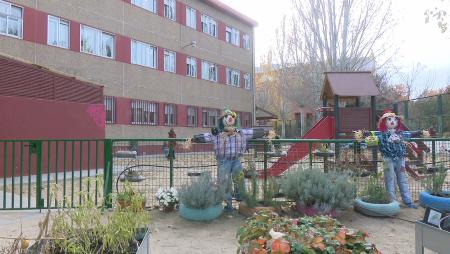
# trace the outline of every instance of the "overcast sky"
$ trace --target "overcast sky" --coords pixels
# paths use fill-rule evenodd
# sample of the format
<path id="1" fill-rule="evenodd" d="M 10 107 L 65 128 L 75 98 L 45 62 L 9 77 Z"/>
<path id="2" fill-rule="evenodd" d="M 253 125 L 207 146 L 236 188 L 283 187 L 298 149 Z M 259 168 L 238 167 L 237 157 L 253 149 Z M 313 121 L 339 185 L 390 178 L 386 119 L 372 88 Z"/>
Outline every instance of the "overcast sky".
<path id="1" fill-rule="evenodd" d="M 450 31 L 443 35 L 434 24 L 424 24 L 424 11 L 428 8 L 432 8 L 441 2 L 438 0 L 393 0 L 393 14 L 398 23 L 393 40 L 399 49 L 394 62 L 398 66 L 404 69 L 402 71 L 408 71 L 414 64 L 419 63 L 425 67 L 417 84 L 419 90 L 424 87 L 424 83 L 429 80 L 431 76 L 435 76 L 434 80 L 434 88 L 442 87 L 450 83 Z M 255 30 L 256 56 L 256 63 L 260 62 L 261 56 L 265 54 L 274 42 L 275 30 L 278 26 L 283 16 L 291 13 L 291 0 L 220 0 L 223 2 L 252 18 L 258 22 L 258 26 Z M 394 82 L 398 82 L 398 78 L 394 77 Z"/>

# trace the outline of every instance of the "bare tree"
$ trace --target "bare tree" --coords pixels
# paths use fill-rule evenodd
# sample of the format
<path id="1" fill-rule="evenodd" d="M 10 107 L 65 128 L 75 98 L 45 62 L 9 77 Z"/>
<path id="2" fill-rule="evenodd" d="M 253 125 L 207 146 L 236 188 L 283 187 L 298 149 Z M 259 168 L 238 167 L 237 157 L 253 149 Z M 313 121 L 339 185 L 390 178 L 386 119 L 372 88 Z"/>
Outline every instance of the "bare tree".
<path id="1" fill-rule="evenodd" d="M 403 84 L 406 88 L 406 99 L 410 100 L 412 97 L 413 93 L 418 92 L 416 91 L 417 87 L 417 82 L 420 75 L 421 75 L 425 68 L 425 66 L 419 63 L 414 64 L 409 72 L 400 73 Z"/>
<path id="2" fill-rule="evenodd" d="M 448 0 L 441 0 L 441 4 L 440 6 L 436 6 L 432 9 L 427 9 L 424 14 L 425 16 L 425 23 L 430 23 L 430 19 L 431 19 L 435 22 L 437 26 L 441 31 L 441 33 L 445 33 L 447 31 L 448 27 L 448 13 L 450 10 L 449 5 L 450 7 L 450 1 Z"/>

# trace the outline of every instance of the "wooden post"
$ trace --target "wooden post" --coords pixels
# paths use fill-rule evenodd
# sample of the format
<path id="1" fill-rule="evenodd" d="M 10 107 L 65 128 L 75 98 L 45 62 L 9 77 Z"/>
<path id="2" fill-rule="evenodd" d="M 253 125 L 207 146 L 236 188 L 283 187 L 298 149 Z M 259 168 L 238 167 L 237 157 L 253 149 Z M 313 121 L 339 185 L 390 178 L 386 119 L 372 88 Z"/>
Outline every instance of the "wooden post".
<path id="1" fill-rule="evenodd" d="M 335 124 L 335 139 L 338 139 L 340 130 L 339 132 L 340 127 L 339 122 L 339 96 L 337 95 L 335 95 L 334 102 L 334 106 Z M 337 164 L 339 159 L 339 152 L 340 154 L 339 147 L 339 143 L 335 143 L 335 164 Z"/>
<path id="2" fill-rule="evenodd" d="M 371 130 L 376 130 L 376 100 L 375 96 L 371 96 Z M 377 164 L 378 158 L 378 151 L 377 147 L 373 147 L 375 148 L 372 148 L 372 160 L 374 163 L 376 172 L 378 172 L 378 162 Z"/>
<path id="3" fill-rule="evenodd" d="M 359 107 L 360 107 L 360 98 L 358 97 L 356 97 L 356 105 L 354 106 Z"/>

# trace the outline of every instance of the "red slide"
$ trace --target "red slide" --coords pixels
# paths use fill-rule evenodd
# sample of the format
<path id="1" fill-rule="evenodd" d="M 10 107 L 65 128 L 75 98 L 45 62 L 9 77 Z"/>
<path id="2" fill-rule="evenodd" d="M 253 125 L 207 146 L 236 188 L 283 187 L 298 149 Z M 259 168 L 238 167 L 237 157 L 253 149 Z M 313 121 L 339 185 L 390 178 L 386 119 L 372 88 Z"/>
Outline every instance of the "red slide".
<path id="1" fill-rule="evenodd" d="M 288 151 L 286 156 L 279 158 L 277 162 L 272 165 L 268 170 L 268 176 L 278 176 L 285 171 L 299 160 L 303 159 L 309 153 L 308 143 L 297 143 L 292 145 Z M 333 116 L 326 116 L 318 121 L 303 137 L 303 139 L 333 139 L 334 135 L 335 121 Z"/>

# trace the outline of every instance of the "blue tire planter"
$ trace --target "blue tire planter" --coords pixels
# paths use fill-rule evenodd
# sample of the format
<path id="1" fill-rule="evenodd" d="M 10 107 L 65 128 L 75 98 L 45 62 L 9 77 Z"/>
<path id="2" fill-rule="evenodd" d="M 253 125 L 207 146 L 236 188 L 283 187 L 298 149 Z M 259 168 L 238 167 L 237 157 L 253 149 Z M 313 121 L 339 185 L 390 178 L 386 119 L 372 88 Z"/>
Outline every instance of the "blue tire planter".
<path id="1" fill-rule="evenodd" d="M 419 196 L 420 204 L 424 207 L 428 207 L 433 208 L 439 210 L 443 212 L 450 212 L 450 197 L 441 197 L 432 195 L 428 192 L 427 191 L 423 191 L 422 193 L 421 191 Z M 450 191 L 444 191 L 445 194 L 449 195 Z"/>
<path id="2" fill-rule="evenodd" d="M 194 209 L 186 207 L 185 205 L 181 203 L 179 207 L 179 212 L 180 216 L 188 220 L 201 221 L 209 221 L 217 218 L 221 215 L 223 211 L 223 207 L 222 204 L 220 204 L 204 209 Z"/>
<path id="3" fill-rule="evenodd" d="M 388 217 L 397 215 L 400 211 L 400 206 L 398 202 L 394 201 L 388 204 L 376 204 L 365 202 L 360 198 L 356 198 L 354 204 L 354 209 L 359 212 L 366 215 L 376 217 Z"/>

